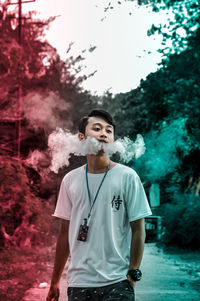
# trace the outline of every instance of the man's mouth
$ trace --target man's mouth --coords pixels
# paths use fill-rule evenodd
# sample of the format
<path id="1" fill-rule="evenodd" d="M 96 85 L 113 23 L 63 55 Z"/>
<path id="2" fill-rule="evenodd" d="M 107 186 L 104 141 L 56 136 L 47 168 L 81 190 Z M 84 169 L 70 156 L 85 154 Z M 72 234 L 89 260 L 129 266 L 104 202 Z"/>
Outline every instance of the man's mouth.
<path id="1" fill-rule="evenodd" d="M 97 140 L 100 142 L 107 143 L 105 140 Z"/>

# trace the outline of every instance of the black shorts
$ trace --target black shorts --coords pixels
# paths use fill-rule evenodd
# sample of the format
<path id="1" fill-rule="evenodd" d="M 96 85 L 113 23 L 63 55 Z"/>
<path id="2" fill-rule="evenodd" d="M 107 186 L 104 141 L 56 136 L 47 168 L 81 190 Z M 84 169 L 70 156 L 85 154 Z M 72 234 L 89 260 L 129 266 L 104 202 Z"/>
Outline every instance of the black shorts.
<path id="1" fill-rule="evenodd" d="M 126 301 L 135 301 L 135 296 L 134 289 L 131 284 L 128 280 L 124 280 L 117 283 L 101 287 L 90 287 L 86 288 L 74 287 L 68 287 L 67 293 L 68 295 L 68 301 L 86 301 L 84 300 L 91 301 Z"/>

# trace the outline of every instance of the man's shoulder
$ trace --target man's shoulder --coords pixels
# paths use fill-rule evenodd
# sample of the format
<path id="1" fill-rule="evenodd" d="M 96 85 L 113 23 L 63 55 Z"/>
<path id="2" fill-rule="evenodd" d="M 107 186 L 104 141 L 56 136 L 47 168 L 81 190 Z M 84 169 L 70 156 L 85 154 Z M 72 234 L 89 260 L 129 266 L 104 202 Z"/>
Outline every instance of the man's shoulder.
<path id="1" fill-rule="evenodd" d="M 77 176 L 82 174 L 83 170 L 83 166 L 81 166 L 79 167 L 74 169 L 68 172 L 63 178 L 64 183 L 66 181 L 67 181 L 72 178 L 73 179 L 74 177 L 78 177 Z"/>
<path id="2" fill-rule="evenodd" d="M 138 177 L 138 175 L 136 171 L 131 167 L 118 163 L 117 165 L 120 170 L 120 172 L 123 176 Z"/>

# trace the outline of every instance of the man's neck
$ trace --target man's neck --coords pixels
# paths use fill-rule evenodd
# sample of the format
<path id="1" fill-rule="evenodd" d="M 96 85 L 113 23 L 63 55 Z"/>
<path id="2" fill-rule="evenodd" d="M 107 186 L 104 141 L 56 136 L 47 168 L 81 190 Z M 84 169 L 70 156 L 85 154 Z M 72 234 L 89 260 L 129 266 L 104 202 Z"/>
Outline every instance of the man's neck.
<path id="1" fill-rule="evenodd" d="M 102 173 L 106 171 L 110 160 L 109 159 L 108 157 L 93 155 L 87 155 L 88 171 L 90 173 Z"/>

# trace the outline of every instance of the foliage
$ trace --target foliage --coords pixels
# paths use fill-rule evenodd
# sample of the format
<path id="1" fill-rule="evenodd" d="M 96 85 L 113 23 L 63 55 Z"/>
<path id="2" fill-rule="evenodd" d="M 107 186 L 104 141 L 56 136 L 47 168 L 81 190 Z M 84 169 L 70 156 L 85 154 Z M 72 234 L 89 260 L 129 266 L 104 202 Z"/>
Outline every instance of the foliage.
<path id="1" fill-rule="evenodd" d="M 76 57 L 70 56 L 64 61 L 61 60 L 55 48 L 53 48 L 45 38 L 44 32 L 55 18 L 56 17 L 52 17 L 47 20 L 40 20 L 34 17 L 34 12 L 30 12 L 23 16 L 22 31 L 22 40 L 19 44 L 18 34 L 17 13 L 14 11 L 8 13 L 7 0 L 1 5 L 0 24 L 0 30 L 1 36 L 0 40 L 1 50 L 1 80 L 4 85 L 4 90 L 8 93 L 12 86 L 18 86 L 19 82 L 21 82 L 23 94 L 27 94 L 27 91 L 47 88 L 56 91 L 62 91 L 63 87 L 68 88 L 68 92 L 74 90 L 80 90 L 79 84 L 85 79 L 85 76 L 77 76 L 77 73 L 80 73 L 80 67 L 76 66 L 77 63 L 84 59 L 80 56 Z M 70 55 L 71 44 L 66 52 Z"/>
<path id="2" fill-rule="evenodd" d="M 93 102 L 90 93 L 81 89 L 81 82 L 90 76 L 80 75 L 82 68 L 81 63 L 84 58 L 80 55 L 74 58 L 71 54 L 72 43 L 67 50 L 67 59 L 63 62 L 56 51 L 45 39 L 44 32 L 55 18 L 53 17 L 46 20 L 40 20 L 35 17 L 34 11 L 22 16 L 22 37 L 21 44 L 18 38 L 19 29 L 16 10 L 8 10 L 9 1 L 1 1 L 0 14 L 0 102 L 1 128 L 0 132 L 1 156 L 1 182 L 2 186 L 0 212 L 1 225 L 0 232 L 0 242 L 1 248 L 14 246 L 29 247 L 44 243 L 49 239 L 49 233 L 53 232 L 49 227 L 49 217 L 53 210 L 54 202 L 54 197 L 59 187 L 60 176 L 56 178 L 47 170 L 50 163 L 50 155 L 47 149 L 47 140 L 49 133 L 58 126 L 70 130 L 74 129 L 74 125 L 86 110 L 88 110 Z M 17 127 L 19 118 L 21 118 L 20 161 L 15 160 L 18 134 Z M 35 170 L 28 165 L 28 160 L 33 161 Z M 21 106 L 19 102 L 19 87 L 21 87 Z M 31 155 L 37 153 L 37 158 Z"/>
<path id="3" fill-rule="evenodd" d="M 152 2 L 153 11 L 159 12 L 162 10 L 168 10 L 168 23 L 162 26 L 161 25 L 157 26 L 153 24 L 151 28 L 148 32 L 148 35 L 152 35 L 156 32 L 162 35 L 162 42 L 163 48 L 158 50 L 163 54 L 163 60 L 162 65 L 168 61 L 170 55 L 175 53 L 178 54 L 191 47 L 191 43 L 195 36 L 198 37 L 200 33 L 200 19 L 199 2 L 196 0 L 185 1 L 183 0 L 178 1 L 176 0 L 164 0 L 162 1 Z"/>
<path id="4" fill-rule="evenodd" d="M 83 80 L 92 75 L 80 75 L 82 68 L 81 63 L 84 58 L 80 55 L 73 57 L 70 53 L 72 45 L 67 49 L 67 59 L 62 61 L 57 52 L 45 39 L 44 33 L 54 19 L 53 17 L 46 20 L 40 20 L 34 17 L 34 12 L 24 15 L 22 19 L 22 42 L 19 44 L 18 35 L 19 30 L 16 10 L 9 12 L 7 7 L 8 1 L 4 1 L 1 6 L 0 15 L 0 44 L 1 48 L 0 53 L 0 110 L 2 127 L 0 133 L 2 150 L 0 154 L 16 155 L 17 143 L 17 120 L 21 118 L 22 131 L 21 140 L 21 155 L 26 156 L 29 151 L 35 148 L 44 148 L 49 132 L 60 126 L 72 130 L 78 112 L 82 110 L 83 102 L 87 97 L 90 106 L 91 100 L 87 93 L 82 91 L 81 84 Z M 19 97 L 19 87 L 21 87 L 21 97 Z M 38 146 L 38 137 L 40 137 L 40 142 Z M 34 140 L 37 142 L 33 145 Z"/>
<path id="5" fill-rule="evenodd" d="M 161 176 L 167 176 L 168 172 L 169 174 L 174 161 L 178 162 L 174 170 L 176 177 L 173 178 L 175 182 L 171 184 L 175 187 L 177 180 L 177 173 L 178 172 L 182 188 L 186 190 L 189 185 L 189 179 L 192 179 L 193 184 L 198 185 L 198 172 L 200 167 L 198 162 L 195 158 L 199 157 L 200 141 L 200 108 L 199 104 L 200 90 L 199 82 L 200 72 L 200 48 L 196 34 L 194 34 L 194 38 L 190 40 L 188 48 L 179 54 L 169 55 L 168 60 L 162 68 L 156 72 L 149 74 L 146 80 L 142 80 L 138 88 L 127 93 L 115 97 L 114 101 L 119 100 L 118 104 L 121 114 L 118 115 L 118 121 L 120 125 L 120 133 L 127 134 L 133 139 L 137 133 L 143 134 L 147 147 L 146 155 L 142 156 L 136 163 L 136 167 L 140 168 L 147 178 L 151 178 L 152 171 L 155 170 L 155 175 L 157 179 L 164 180 Z M 181 129 L 178 124 L 173 124 L 177 120 L 185 120 L 185 127 L 184 142 L 181 147 L 178 147 L 173 160 L 160 161 L 160 158 L 170 157 L 172 139 L 175 147 L 177 139 L 182 136 Z M 160 164 L 159 172 L 161 167 L 165 169 L 166 174 L 157 172 L 157 177 L 155 167 L 157 166 L 156 162 Z M 171 134 L 166 135 L 162 132 L 165 127 L 165 134 L 171 129 Z M 169 170 L 164 168 L 168 162 L 169 166 Z"/>
<path id="6" fill-rule="evenodd" d="M 51 206 L 46 202 L 41 202 L 41 199 L 37 198 L 31 191 L 31 182 L 28 178 L 24 166 L 19 162 L 13 159 L 9 158 L 4 162 L 1 157 L 0 167 L 1 173 L 0 183 L 1 181 L 0 210 L 0 248 L 8 248 L 12 246 L 26 247 L 35 246 L 42 243 L 46 243 L 49 238 L 49 219 L 47 213 L 50 214 Z"/>
<path id="7" fill-rule="evenodd" d="M 199 99 L 200 95 L 199 76 L 200 78 L 199 11 L 195 0 L 187 1 L 145 1 L 138 1 L 139 5 L 151 4 L 154 11 L 169 8 L 175 15 L 164 28 L 152 26 L 148 34 L 158 32 L 163 35 L 163 60 L 158 71 L 149 75 L 146 80 L 142 80 L 138 88 L 127 93 L 123 93 L 113 96 L 109 91 L 101 97 L 93 96 L 87 91 L 83 91 L 80 85 L 87 76 L 80 76 L 81 66 L 76 66 L 83 61 L 82 55 L 77 57 L 69 56 L 66 61 L 62 61 L 56 51 L 44 38 L 44 31 L 53 19 L 42 21 L 33 17 L 33 12 L 23 17 L 23 45 L 18 44 L 18 29 L 15 12 L 8 13 L 6 5 L 2 5 L 0 16 L 0 111 L 2 119 L 3 129 L 0 133 L 3 150 L 2 155 L 15 155 L 16 143 L 16 135 L 17 101 L 20 83 L 22 90 L 22 129 L 21 154 L 24 159 L 36 149 L 42 152 L 41 163 L 48 167 L 49 157 L 45 154 L 47 147 L 47 136 L 57 125 L 70 130 L 76 133 L 79 119 L 94 107 L 102 107 L 112 113 L 117 127 L 116 136 L 128 136 L 134 140 L 138 133 L 143 134 L 147 147 L 147 153 L 134 164 L 134 168 L 138 169 L 143 180 L 150 182 L 160 182 L 163 200 L 174 203 L 178 194 L 183 193 L 185 202 L 193 197 L 187 198 L 185 193 L 199 194 L 199 183 L 200 115 Z M 52 183 L 46 175 L 41 172 L 42 166 L 37 162 L 37 170 L 41 176 L 31 170 L 28 179 L 23 166 L 9 158 L 4 157 L 5 161 L 2 166 L 3 175 L 4 191 L 2 195 L 1 217 L 3 225 L 0 232 L 0 239 L 3 245 L 28 245 L 34 243 L 36 232 L 40 229 L 37 225 L 39 214 L 44 211 L 44 203 L 40 203 L 38 196 L 48 198 L 51 194 L 51 184 L 45 186 L 45 182 Z M 198 210 L 196 214 L 184 209 L 186 205 L 181 204 L 166 207 L 174 218 L 183 214 L 187 224 L 189 220 L 188 216 L 193 217 L 193 222 L 190 226 L 194 228 L 194 224 L 198 222 Z M 34 187 L 31 191 L 27 183 L 33 180 Z M 168 242 L 174 242 L 175 238 L 166 237 Z M 192 237 L 186 246 L 194 245 Z M 17 187 L 16 192 L 11 184 L 15 181 Z M 8 147 L 10 142 L 15 142 L 14 148 Z M 73 158 L 71 167 L 79 161 Z M 180 246 L 184 235 L 180 234 Z M 167 46 L 170 39 L 172 43 L 172 47 Z M 10 224 L 6 224 L 5 213 Z M 114 9 L 110 3 L 107 9 Z M 22 235 L 22 230 L 26 233 L 27 237 Z M 68 54 L 73 45 L 69 45 Z M 170 226 L 166 224 L 167 233 Z M 196 200 L 192 205 L 197 206 Z M 43 183 L 42 188 L 37 187 Z"/>
<path id="8" fill-rule="evenodd" d="M 199 235 L 200 227 L 200 221 L 199 217 L 200 207 L 200 200 L 199 196 L 195 196 L 194 194 L 181 194 L 175 196 L 174 203 L 172 204 L 165 204 L 162 208 L 163 220 L 163 224 L 165 228 L 165 232 L 163 240 L 166 244 L 177 245 L 182 248 L 199 249 L 200 247 L 200 239 Z"/>
<path id="9" fill-rule="evenodd" d="M 151 4 L 154 11 L 159 13 L 162 9 L 167 10 L 169 17 L 168 22 L 163 27 L 153 24 L 147 34 L 159 33 L 163 39 L 162 48 L 158 50 L 163 54 L 163 59 L 160 65 L 160 69 L 154 73 L 149 74 L 145 80 L 141 80 L 139 87 L 127 93 L 121 94 L 115 96 L 107 95 L 102 99 L 102 104 L 107 108 L 111 108 L 116 121 L 119 136 L 127 135 L 134 140 L 137 133 L 143 134 L 147 149 L 145 154 L 135 162 L 129 162 L 139 173 L 145 183 L 160 183 L 161 199 L 161 215 L 165 215 L 164 221 L 166 229 L 164 240 L 166 244 L 177 244 L 182 247 L 199 248 L 199 202 L 200 186 L 199 182 L 200 128 L 200 108 L 199 104 L 200 92 L 199 80 L 200 76 L 200 15 L 199 4 L 197 0 L 186 1 L 164 0 L 162 1 L 139 1 L 141 5 Z"/>
<path id="10" fill-rule="evenodd" d="M 114 96 L 109 92 L 100 97 L 99 102 L 99 106 L 100 106 L 109 111 L 112 112 L 112 115 L 116 124 L 116 138 L 126 136 L 133 138 L 139 133 L 145 133 L 147 130 L 146 105 L 142 99 L 142 93 L 140 89 L 136 89 L 126 93 L 121 93 Z"/>

